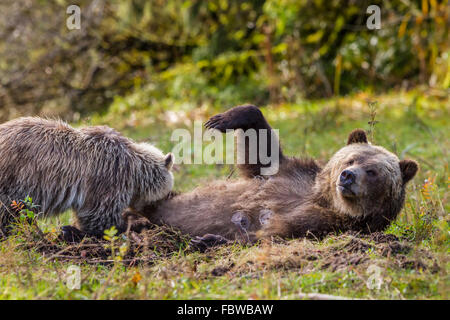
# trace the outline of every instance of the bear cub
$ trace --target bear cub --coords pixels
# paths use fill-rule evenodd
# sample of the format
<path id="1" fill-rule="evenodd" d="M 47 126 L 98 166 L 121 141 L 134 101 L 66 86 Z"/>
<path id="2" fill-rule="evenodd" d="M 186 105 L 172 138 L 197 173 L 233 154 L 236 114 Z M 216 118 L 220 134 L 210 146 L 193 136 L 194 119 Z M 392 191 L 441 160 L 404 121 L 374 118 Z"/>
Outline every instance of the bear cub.
<path id="1" fill-rule="evenodd" d="M 152 145 L 145 143 L 136 143 L 109 127 L 101 126 L 76 129 L 61 121 L 48 120 L 36 117 L 25 117 L 0 124 L 0 231 L 6 236 L 13 216 L 10 205 L 13 200 L 18 201 L 28 196 L 32 198 L 42 215 L 55 215 L 70 209 L 74 210 L 81 233 L 96 236 L 103 236 L 103 231 L 115 225 L 120 232 L 126 230 L 126 223 L 121 214 L 129 207 L 139 210 L 150 204 L 167 196 L 173 187 L 173 177 L 170 170 L 174 161 L 173 154 L 165 155 Z M 72 232 L 77 232 L 76 228 L 65 226 L 62 233 L 69 238 Z"/>

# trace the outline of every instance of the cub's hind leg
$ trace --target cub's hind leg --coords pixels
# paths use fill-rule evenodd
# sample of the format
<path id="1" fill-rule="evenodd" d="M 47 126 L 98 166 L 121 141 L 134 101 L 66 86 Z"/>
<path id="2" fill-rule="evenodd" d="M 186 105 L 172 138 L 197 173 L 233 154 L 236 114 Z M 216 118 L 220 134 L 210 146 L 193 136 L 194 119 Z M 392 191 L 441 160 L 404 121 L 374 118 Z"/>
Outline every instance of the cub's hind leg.
<path id="1" fill-rule="evenodd" d="M 152 225 L 150 221 L 137 213 L 132 208 L 128 208 L 122 212 L 122 218 L 126 226 L 118 228 L 121 232 L 130 230 L 139 233 L 152 227 Z M 94 233 L 90 233 L 80 230 L 81 228 L 86 229 L 86 226 L 82 227 L 79 226 L 80 222 L 78 220 L 75 226 L 68 225 L 61 228 L 60 238 L 67 242 L 79 242 L 85 237 L 93 236 L 98 237 L 104 236 L 102 232 L 97 231 Z"/>
<path id="2" fill-rule="evenodd" d="M 89 200 L 90 206 L 85 206 L 76 211 L 77 224 L 80 230 L 88 235 L 94 236 L 99 238 L 103 236 L 105 230 L 107 230 L 114 226 L 116 227 L 119 233 L 126 231 L 126 223 L 123 217 L 123 213 L 129 204 L 129 201 L 121 201 L 120 197 L 114 197 L 111 199 L 98 202 L 94 204 Z"/>
<path id="3" fill-rule="evenodd" d="M 261 111 L 256 106 L 250 105 L 244 105 L 235 107 L 223 113 L 213 116 L 205 123 L 205 127 L 209 129 L 216 129 L 225 133 L 228 129 L 235 130 L 240 129 L 244 130 L 242 139 L 238 139 L 238 152 L 242 152 L 238 157 L 245 160 L 243 164 L 237 164 L 243 176 L 251 178 L 264 174 L 263 169 L 278 167 L 285 159 L 280 146 L 278 138 L 264 117 Z M 255 139 L 251 138 L 251 129 L 255 135 Z M 243 147 L 239 145 L 239 140 L 244 143 Z M 257 144 L 252 146 L 252 142 Z M 268 170 L 265 172 L 272 172 Z"/>

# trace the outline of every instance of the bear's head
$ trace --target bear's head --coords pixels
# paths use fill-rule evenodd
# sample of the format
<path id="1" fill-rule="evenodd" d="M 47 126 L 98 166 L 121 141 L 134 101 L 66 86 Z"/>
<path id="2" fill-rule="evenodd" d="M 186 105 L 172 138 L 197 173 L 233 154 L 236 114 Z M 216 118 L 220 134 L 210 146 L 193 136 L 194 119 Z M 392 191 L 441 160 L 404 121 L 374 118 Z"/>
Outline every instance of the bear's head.
<path id="1" fill-rule="evenodd" d="M 148 143 L 142 142 L 134 145 L 135 149 L 145 162 L 145 164 L 140 168 L 138 177 L 140 178 L 140 182 L 138 184 L 136 198 L 133 202 L 134 208 L 141 212 L 142 207 L 167 197 L 172 190 L 174 182 L 174 178 L 171 171 L 175 160 L 173 153 L 164 154 L 161 150 Z"/>
<path id="2" fill-rule="evenodd" d="M 381 216 L 376 219 L 385 219 L 390 222 L 395 218 L 403 206 L 405 195 L 405 186 L 415 175 L 418 169 L 418 164 L 412 160 L 401 160 L 394 154 L 379 146 L 375 146 L 370 144 L 364 131 L 358 128 L 349 135 L 347 145 L 334 154 L 318 177 L 318 183 L 316 187 L 320 193 L 327 193 L 326 197 L 333 208 L 343 214 L 358 217 Z"/>

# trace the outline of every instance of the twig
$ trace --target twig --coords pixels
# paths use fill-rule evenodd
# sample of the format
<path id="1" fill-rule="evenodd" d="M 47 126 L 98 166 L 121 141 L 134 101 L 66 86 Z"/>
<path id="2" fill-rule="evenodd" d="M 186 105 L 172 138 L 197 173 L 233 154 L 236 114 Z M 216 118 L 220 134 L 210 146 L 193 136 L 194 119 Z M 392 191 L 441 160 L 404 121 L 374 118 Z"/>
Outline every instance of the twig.
<path id="1" fill-rule="evenodd" d="M 73 256 L 59 255 L 55 255 L 51 258 L 58 259 L 79 260 L 81 260 L 86 263 L 90 264 L 107 263 L 113 263 L 117 261 L 110 259 L 87 259 L 81 256 Z M 148 261 L 147 259 L 139 258 L 134 258 L 132 259 L 127 259 L 121 260 L 118 262 L 123 263 L 131 263 L 141 261 L 141 262 Z"/>
<path id="2" fill-rule="evenodd" d="M 299 297 L 300 299 L 319 300 L 361 300 L 361 299 L 338 296 L 335 296 L 326 294 L 310 293 L 309 294 L 303 293 L 299 293 Z"/>
<path id="3" fill-rule="evenodd" d="M 100 243 L 96 244 L 87 244 L 83 243 L 84 240 L 85 242 L 85 239 L 83 239 L 83 240 L 81 243 L 73 245 L 70 245 L 57 252 L 53 255 L 47 258 L 45 262 L 46 262 L 54 258 L 55 257 L 61 256 L 61 254 L 69 250 L 74 249 L 90 248 L 97 247 L 102 248 L 103 246 L 104 245 Z"/>
<path id="4" fill-rule="evenodd" d="M 235 168 L 234 166 L 228 175 L 226 179 L 227 180 L 228 180 L 232 177 L 235 172 L 236 169 Z"/>

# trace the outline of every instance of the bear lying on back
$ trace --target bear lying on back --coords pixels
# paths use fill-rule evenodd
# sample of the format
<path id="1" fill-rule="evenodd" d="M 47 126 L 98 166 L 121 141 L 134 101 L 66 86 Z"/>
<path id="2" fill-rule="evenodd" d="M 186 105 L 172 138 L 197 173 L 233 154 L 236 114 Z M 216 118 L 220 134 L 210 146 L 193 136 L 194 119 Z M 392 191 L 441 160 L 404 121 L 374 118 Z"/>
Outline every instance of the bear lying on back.
<path id="1" fill-rule="evenodd" d="M 161 151 L 146 143 L 136 143 L 110 128 L 104 126 L 75 129 L 63 122 L 30 117 L 17 119 L 0 125 L 0 229 L 6 235 L 11 218 L 10 207 L 11 201 L 23 199 L 29 195 L 35 204 L 40 205 L 39 210 L 45 215 L 57 214 L 72 208 L 75 211 L 78 225 L 83 233 L 100 236 L 104 230 L 114 226 L 123 232 L 127 225 L 122 218 L 122 212 L 130 206 L 139 210 L 145 205 L 166 197 L 173 187 L 173 177 L 170 171 L 173 161 L 172 153 L 164 156 Z"/>
<path id="2" fill-rule="evenodd" d="M 418 169 L 417 163 L 411 160 L 399 160 L 397 156 L 383 148 L 369 144 L 364 130 L 355 130 L 349 136 L 347 145 L 338 151 L 322 169 L 313 159 L 298 159 L 284 156 L 280 147 L 279 170 L 276 175 L 264 177 L 259 176 L 260 169 L 264 166 L 259 160 L 256 164 L 246 164 L 239 167 L 244 178 L 235 180 L 217 181 L 184 194 L 177 195 L 167 200 L 163 200 L 141 212 L 151 223 L 166 224 L 175 227 L 188 234 L 199 237 L 196 243 L 205 245 L 227 240 L 252 241 L 260 238 L 273 236 L 290 237 L 301 237 L 310 236 L 319 238 L 329 233 L 350 230 L 361 232 L 373 232 L 385 229 L 397 216 L 404 204 L 406 184 L 413 178 Z M 268 129 L 268 135 L 273 134 L 269 125 L 257 107 L 249 105 L 236 107 L 213 117 L 205 124 L 209 128 L 224 132 L 228 129 Z M 247 160 L 249 149 L 247 145 L 245 149 Z"/>

